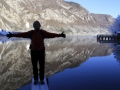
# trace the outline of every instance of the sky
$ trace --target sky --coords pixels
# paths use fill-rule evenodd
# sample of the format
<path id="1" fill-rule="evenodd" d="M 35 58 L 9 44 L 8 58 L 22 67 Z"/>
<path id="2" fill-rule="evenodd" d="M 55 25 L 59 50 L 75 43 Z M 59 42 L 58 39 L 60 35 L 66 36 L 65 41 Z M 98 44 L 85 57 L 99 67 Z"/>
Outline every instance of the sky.
<path id="1" fill-rule="evenodd" d="M 120 0 L 64 0 L 66 1 L 70 1 L 78 3 L 86 9 L 91 13 L 100 14 L 106 14 L 110 15 L 114 18 L 115 18 L 119 17 L 117 16 L 120 15 Z"/>

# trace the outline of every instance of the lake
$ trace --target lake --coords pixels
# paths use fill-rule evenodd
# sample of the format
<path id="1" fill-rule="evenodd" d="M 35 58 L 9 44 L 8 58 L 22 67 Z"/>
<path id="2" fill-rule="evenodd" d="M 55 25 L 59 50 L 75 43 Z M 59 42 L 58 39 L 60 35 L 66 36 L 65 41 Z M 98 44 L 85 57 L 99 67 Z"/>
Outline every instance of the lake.
<path id="1" fill-rule="evenodd" d="M 120 51 L 119 46 L 114 46 L 114 44 L 102 43 L 98 43 L 95 36 L 69 36 L 66 38 L 61 38 L 47 39 L 45 40 L 46 52 L 46 57 L 45 74 L 48 79 L 49 85 L 49 89 L 52 90 L 120 90 L 120 84 L 119 86 L 120 80 Z M 12 38 L 8 40 L 6 37 L 0 37 L 0 69 L 1 67 L 0 74 L 0 90 L 30 90 L 31 85 L 30 85 L 32 74 L 32 68 L 29 51 L 30 52 L 29 48 L 30 40 L 28 39 L 16 38 Z"/>

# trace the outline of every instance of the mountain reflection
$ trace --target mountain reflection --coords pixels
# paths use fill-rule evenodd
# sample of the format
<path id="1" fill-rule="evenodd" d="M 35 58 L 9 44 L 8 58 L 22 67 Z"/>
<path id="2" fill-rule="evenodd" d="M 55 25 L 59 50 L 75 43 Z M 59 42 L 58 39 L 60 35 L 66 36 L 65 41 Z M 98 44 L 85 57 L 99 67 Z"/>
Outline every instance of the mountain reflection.
<path id="1" fill-rule="evenodd" d="M 70 36 L 65 39 L 62 38 L 48 39 L 45 40 L 46 52 L 46 56 L 45 75 L 48 77 L 56 73 L 64 70 L 67 68 L 73 68 L 78 66 L 84 62 L 90 57 L 101 56 L 106 56 L 111 54 L 112 50 L 109 46 L 108 44 L 102 44 L 102 45 L 96 42 L 96 38 L 95 37 L 87 36 L 78 36 L 70 37 Z M 0 69 L 1 67 L 0 74 L 0 90 L 14 90 L 30 82 L 32 74 L 32 67 L 30 59 L 30 56 L 29 51 L 30 53 L 29 46 L 30 42 L 27 38 L 26 40 L 20 39 L 16 39 L 14 38 L 9 41 L 6 38 L 4 43 L 0 43 Z M 0 38 L 1 41 L 4 40 L 4 36 Z"/>

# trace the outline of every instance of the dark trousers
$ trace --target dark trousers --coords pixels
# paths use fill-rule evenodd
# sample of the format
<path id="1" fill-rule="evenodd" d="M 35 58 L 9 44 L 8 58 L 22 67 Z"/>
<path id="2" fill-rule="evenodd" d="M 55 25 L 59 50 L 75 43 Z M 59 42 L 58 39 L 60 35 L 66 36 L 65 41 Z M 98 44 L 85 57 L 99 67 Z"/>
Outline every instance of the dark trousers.
<path id="1" fill-rule="evenodd" d="M 31 60 L 33 68 L 33 70 L 34 80 L 38 80 L 38 67 L 37 66 L 39 61 L 39 72 L 40 80 L 44 80 L 44 72 L 45 58 L 45 50 L 43 50 L 35 51 L 31 50 Z"/>

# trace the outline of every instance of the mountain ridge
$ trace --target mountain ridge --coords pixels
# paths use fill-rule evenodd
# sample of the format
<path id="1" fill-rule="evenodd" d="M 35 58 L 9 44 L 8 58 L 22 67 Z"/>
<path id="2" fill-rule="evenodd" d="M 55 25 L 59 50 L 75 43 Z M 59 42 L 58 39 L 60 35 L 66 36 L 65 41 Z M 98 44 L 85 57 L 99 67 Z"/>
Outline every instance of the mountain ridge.
<path id="1" fill-rule="evenodd" d="M 68 32 L 70 32 L 66 30 L 68 30 L 73 27 L 74 28 L 70 30 L 73 31 L 70 33 L 75 34 L 74 31 L 74 30 L 80 34 L 83 34 L 84 30 L 84 28 L 82 32 L 81 29 L 81 27 L 91 27 L 97 34 L 97 30 L 94 28 L 98 28 L 98 27 L 107 29 L 105 30 L 109 32 L 110 32 L 109 27 L 110 26 L 111 26 L 114 21 L 114 19 L 112 16 L 104 14 L 95 14 L 91 13 L 86 9 L 79 4 L 73 2 L 69 2 L 62 0 L 28 0 L 7 0 L 8 1 L 4 0 L 0 1 L 0 9 L 1 13 L 0 18 L 0 27 L 4 29 L 6 29 L 11 31 L 15 30 L 16 32 L 17 30 L 24 31 L 28 30 L 33 29 L 32 25 L 35 20 L 37 20 L 41 22 L 42 26 L 42 28 L 47 29 L 54 32 L 60 32 L 61 28 Z M 79 30 L 76 30 L 75 28 L 76 26 L 79 27 Z M 27 22 L 29 27 L 26 26 Z M 100 33 L 99 31 L 98 33 Z"/>

